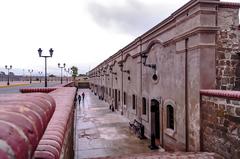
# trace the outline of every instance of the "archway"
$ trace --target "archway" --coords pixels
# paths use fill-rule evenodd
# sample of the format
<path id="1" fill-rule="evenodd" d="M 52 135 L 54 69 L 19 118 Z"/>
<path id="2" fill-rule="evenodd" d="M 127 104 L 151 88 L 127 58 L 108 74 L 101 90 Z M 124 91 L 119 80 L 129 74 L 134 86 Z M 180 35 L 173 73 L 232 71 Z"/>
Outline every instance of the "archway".
<path id="1" fill-rule="evenodd" d="M 118 106 L 117 99 L 118 95 L 117 94 L 118 90 L 116 89 L 114 89 L 114 101 L 115 109 L 118 110 Z"/>
<path id="2" fill-rule="evenodd" d="M 105 91 L 103 90 L 105 90 L 104 86 L 101 86 L 101 95 L 100 99 L 103 100 L 104 99 L 104 95 Z"/>
<path id="3" fill-rule="evenodd" d="M 156 99 L 152 99 L 151 102 L 151 142 L 150 149 L 157 149 L 160 144 L 160 118 L 159 103 Z"/>

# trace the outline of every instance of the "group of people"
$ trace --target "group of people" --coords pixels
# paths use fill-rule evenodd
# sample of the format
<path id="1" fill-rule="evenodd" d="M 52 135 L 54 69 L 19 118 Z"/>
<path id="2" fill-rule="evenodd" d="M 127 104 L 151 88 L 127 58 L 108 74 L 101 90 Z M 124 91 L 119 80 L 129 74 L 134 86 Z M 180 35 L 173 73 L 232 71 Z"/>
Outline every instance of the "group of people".
<path id="1" fill-rule="evenodd" d="M 81 95 L 79 93 L 78 97 L 79 105 L 81 101 L 81 97 L 83 100 L 84 102 L 85 93 L 84 95 L 84 91 L 82 94 L 82 98 Z"/>

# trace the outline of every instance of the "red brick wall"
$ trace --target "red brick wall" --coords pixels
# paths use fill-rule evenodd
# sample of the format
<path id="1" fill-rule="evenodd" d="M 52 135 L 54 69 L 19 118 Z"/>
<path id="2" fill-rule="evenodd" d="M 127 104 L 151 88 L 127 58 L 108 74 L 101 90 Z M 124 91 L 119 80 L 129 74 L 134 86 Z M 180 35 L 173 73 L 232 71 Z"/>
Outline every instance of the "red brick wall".
<path id="1" fill-rule="evenodd" d="M 38 93 L 32 94 L 11 94 L 0 95 L 0 158 L 3 159 L 7 158 L 26 159 L 31 158 L 35 150 L 38 145 L 41 138 L 54 112 L 56 105 L 54 99 L 50 96 L 46 94 Z"/>
<path id="2" fill-rule="evenodd" d="M 56 108 L 54 113 L 41 140 L 40 141 L 34 154 L 34 158 L 39 159 L 46 158 L 57 159 L 61 158 L 62 159 L 70 159 L 74 158 L 73 145 L 73 127 L 74 107 L 75 103 L 74 101 L 76 92 L 76 88 L 72 87 L 61 87 L 49 93 L 50 96 L 55 100 L 56 104 Z"/>
<path id="3" fill-rule="evenodd" d="M 200 110 L 201 114 L 201 150 L 204 151 L 215 152 L 227 158 L 231 158 L 238 159 L 240 158 L 240 92 L 236 91 L 230 91 L 210 90 L 201 91 L 201 106 Z"/>

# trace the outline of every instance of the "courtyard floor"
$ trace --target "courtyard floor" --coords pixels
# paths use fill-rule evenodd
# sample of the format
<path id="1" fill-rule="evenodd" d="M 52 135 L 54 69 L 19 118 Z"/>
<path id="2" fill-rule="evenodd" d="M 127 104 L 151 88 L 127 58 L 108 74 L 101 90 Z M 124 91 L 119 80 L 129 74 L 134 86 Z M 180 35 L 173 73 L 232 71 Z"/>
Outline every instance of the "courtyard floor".
<path id="1" fill-rule="evenodd" d="M 118 113 L 110 111 L 107 103 L 103 101 L 98 99 L 90 90 L 86 89 L 79 89 L 78 94 L 85 93 L 85 99 L 77 104 L 77 110 L 75 114 L 75 159 L 84 158 L 93 158 L 100 157 L 115 156 L 133 154 L 139 153 L 152 152 L 148 147 L 149 143 L 148 139 L 140 140 L 129 128 L 129 120 L 123 116 Z M 158 152 L 164 150 L 160 149 Z"/>

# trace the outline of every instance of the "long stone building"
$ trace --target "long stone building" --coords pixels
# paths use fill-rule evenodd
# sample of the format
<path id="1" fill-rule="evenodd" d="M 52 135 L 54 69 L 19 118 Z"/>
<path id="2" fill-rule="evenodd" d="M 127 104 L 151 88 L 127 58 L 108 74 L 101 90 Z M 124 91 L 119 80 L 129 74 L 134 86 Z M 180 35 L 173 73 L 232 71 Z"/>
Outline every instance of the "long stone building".
<path id="1" fill-rule="evenodd" d="M 158 145 L 168 150 L 183 151 L 198 151 L 202 150 L 215 151 L 210 148 L 205 150 L 203 141 L 202 124 L 201 111 L 202 96 L 200 91 L 206 89 L 231 90 L 240 90 L 240 36 L 239 13 L 240 3 L 221 2 L 218 0 L 192 0 L 173 13 L 166 19 L 145 33 L 101 63 L 89 72 L 90 82 L 90 86 L 93 92 L 112 106 L 113 110 L 118 112 L 127 117 L 132 121 L 136 120 L 144 126 L 144 135 L 148 138 L 154 135 Z M 240 128 L 238 124 L 239 131 L 239 135 L 238 139 L 240 139 Z M 240 152 L 237 148 L 233 151 Z M 239 124 L 239 117 L 236 123 Z"/>

